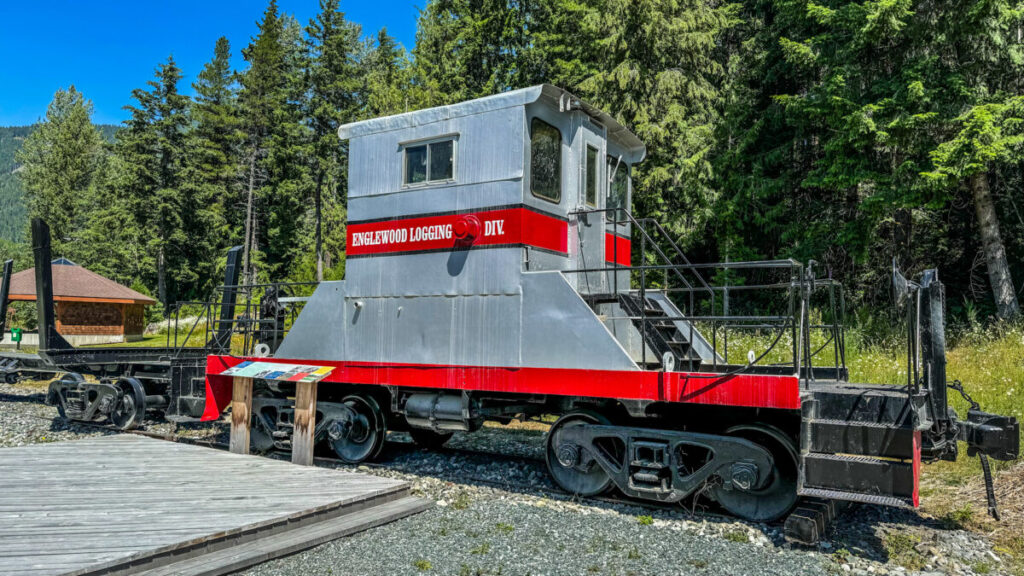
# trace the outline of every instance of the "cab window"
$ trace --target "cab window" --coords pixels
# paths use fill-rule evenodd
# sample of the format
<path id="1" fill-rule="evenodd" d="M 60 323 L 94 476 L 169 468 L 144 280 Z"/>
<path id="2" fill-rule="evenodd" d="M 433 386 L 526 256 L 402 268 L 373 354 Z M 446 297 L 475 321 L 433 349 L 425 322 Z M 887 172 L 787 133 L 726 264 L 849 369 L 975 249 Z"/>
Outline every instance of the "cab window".
<path id="1" fill-rule="evenodd" d="M 607 208 L 622 209 L 628 209 L 629 175 L 630 166 L 624 162 L 620 162 L 618 158 L 608 156 L 607 161 L 608 173 L 611 179 L 609 185 L 607 203 Z M 624 216 L 617 212 L 608 212 L 610 218 L 617 220 L 621 220 Z"/>
<path id="2" fill-rule="evenodd" d="M 561 135 L 558 129 L 538 118 L 532 118 L 530 129 L 530 184 L 532 195 L 556 203 L 560 201 L 561 193 Z"/>
<path id="3" fill-rule="evenodd" d="M 404 185 L 427 184 L 452 181 L 454 177 L 455 146 L 454 139 L 449 138 L 422 144 L 408 145 L 404 146 Z"/>
<path id="4" fill-rule="evenodd" d="M 586 166 L 585 199 L 586 204 L 591 207 L 597 207 L 598 171 L 598 150 L 592 146 L 587 145 L 586 150 Z"/>

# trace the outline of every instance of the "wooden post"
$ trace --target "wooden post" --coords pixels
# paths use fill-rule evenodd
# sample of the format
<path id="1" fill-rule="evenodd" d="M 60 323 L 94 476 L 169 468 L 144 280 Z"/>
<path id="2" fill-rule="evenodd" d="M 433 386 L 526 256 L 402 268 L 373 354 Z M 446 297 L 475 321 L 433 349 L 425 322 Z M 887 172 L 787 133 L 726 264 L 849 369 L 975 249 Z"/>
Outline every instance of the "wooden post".
<path id="1" fill-rule="evenodd" d="M 233 377 L 233 391 L 231 405 L 230 451 L 239 454 L 249 454 L 250 444 L 250 432 L 252 397 L 252 378 L 238 377 Z"/>
<path id="2" fill-rule="evenodd" d="M 312 465 L 314 453 L 314 435 L 316 424 L 316 412 L 317 382 L 299 381 L 296 385 L 296 400 L 294 416 L 294 424 L 292 440 L 292 462 L 301 465 Z"/>

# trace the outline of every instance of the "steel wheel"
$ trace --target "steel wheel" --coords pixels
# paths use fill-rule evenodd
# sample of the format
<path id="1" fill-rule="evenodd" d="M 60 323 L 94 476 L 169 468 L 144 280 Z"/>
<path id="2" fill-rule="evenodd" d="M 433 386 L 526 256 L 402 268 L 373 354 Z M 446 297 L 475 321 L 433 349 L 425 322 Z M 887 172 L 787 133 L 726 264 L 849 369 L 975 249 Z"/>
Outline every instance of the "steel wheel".
<path id="1" fill-rule="evenodd" d="M 140 425 L 144 419 L 145 409 L 145 392 L 140 382 L 133 378 L 121 378 L 116 385 L 121 393 L 109 415 L 111 422 L 121 430 L 130 430 Z"/>
<path id="2" fill-rule="evenodd" d="M 344 415 L 336 418 L 327 425 L 328 440 L 337 457 L 346 463 L 357 464 L 375 457 L 379 454 L 383 446 L 386 433 L 384 417 L 377 402 L 371 396 L 358 394 L 345 397 L 342 402 L 348 409 Z"/>
<path id="3" fill-rule="evenodd" d="M 714 487 L 712 494 L 721 506 L 734 515 L 745 520 L 756 522 L 770 522 L 780 519 L 794 507 L 798 499 L 797 492 L 798 461 L 797 452 L 791 440 L 779 430 L 770 426 L 753 424 L 737 426 L 727 430 L 727 434 L 743 438 L 759 444 L 771 454 L 774 462 L 771 477 L 761 489 L 742 490 L 738 488 L 727 490 L 720 485 Z"/>
<path id="4" fill-rule="evenodd" d="M 546 461 L 549 472 L 558 486 L 570 493 L 581 496 L 594 496 L 607 490 L 613 481 L 593 458 L 586 449 L 574 443 L 562 441 L 562 431 L 577 426 L 588 424 L 606 425 L 610 422 L 604 417 L 596 413 L 583 411 L 563 415 L 549 430 L 546 442 Z"/>
<path id="5" fill-rule="evenodd" d="M 442 447 L 452 436 L 453 432 L 440 432 L 424 429 L 410 428 L 409 433 L 415 444 L 421 447 L 430 449 Z"/>
<path id="6" fill-rule="evenodd" d="M 50 384 L 51 395 L 53 392 L 53 387 L 58 384 L 63 387 L 77 387 L 78 384 L 85 381 L 84 377 L 80 374 L 76 373 L 67 373 L 57 382 L 53 382 Z M 61 419 L 68 421 L 72 420 L 68 415 L 68 409 L 66 405 L 66 399 L 65 394 L 58 392 L 56 396 L 55 406 Z"/>

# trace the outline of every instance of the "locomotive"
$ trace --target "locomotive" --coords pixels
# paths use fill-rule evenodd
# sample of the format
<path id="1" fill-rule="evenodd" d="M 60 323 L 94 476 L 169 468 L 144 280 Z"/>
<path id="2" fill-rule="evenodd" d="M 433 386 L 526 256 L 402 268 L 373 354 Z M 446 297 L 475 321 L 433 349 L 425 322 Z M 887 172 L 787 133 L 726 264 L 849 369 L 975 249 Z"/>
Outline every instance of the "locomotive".
<path id="1" fill-rule="evenodd" d="M 612 117 L 560 88 L 543 85 L 451 105 L 342 125 L 337 132 L 350 146 L 346 279 L 320 283 L 278 348 L 269 357 L 208 356 L 205 420 L 218 418 L 231 400 L 231 379 L 223 372 L 246 361 L 316 364 L 334 369 L 317 386 L 314 439 L 349 464 L 378 456 L 388 430 L 406 431 L 423 446 L 440 446 L 456 431 L 475 431 L 485 421 L 558 415 L 546 437 L 546 461 L 554 483 L 572 494 L 595 495 L 613 488 L 630 497 L 668 503 L 702 492 L 734 515 L 759 522 L 782 518 L 802 496 L 900 506 L 918 506 L 921 462 L 956 459 L 959 440 L 967 443 L 969 454 L 1011 461 L 1019 455 L 1019 427 L 1015 419 L 983 412 L 975 405 L 962 420 L 947 403 L 942 283 L 931 270 L 917 283 L 901 279 L 911 320 L 907 383 L 900 385 L 850 384 L 845 364 L 841 286 L 814 278 L 814 269 L 791 260 L 693 264 L 658 222 L 631 215 L 632 167 L 645 158 L 645 144 Z M 289 449 L 296 420 L 293 383 L 258 380 L 252 404 L 252 445 L 255 450 Z M 751 332 L 771 343 L 761 353 L 731 354 Z M 740 307 L 736 299 L 754 294 L 756 306 Z"/>

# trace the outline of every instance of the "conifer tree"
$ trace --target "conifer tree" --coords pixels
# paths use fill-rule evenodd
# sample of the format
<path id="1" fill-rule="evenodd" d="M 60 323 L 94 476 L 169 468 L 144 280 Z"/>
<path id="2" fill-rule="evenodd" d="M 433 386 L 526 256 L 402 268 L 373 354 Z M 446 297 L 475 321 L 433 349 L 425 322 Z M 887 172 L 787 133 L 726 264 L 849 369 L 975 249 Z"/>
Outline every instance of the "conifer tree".
<path id="1" fill-rule="evenodd" d="M 309 159 L 314 181 L 313 197 L 314 211 L 313 217 L 316 278 L 319 282 L 324 279 L 323 216 L 325 190 L 331 195 L 342 187 L 345 179 L 344 166 L 344 151 L 337 135 L 339 125 L 356 119 L 360 106 L 360 91 L 362 87 L 362 73 L 358 61 L 360 28 L 346 20 L 339 8 L 339 0 L 320 0 L 320 13 L 306 26 L 306 42 L 308 89 L 303 111 L 311 129 L 311 147 Z M 330 197 L 328 203 L 337 204 Z"/>
<path id="2" fill-rule="evenodd" d="M 190 264 L 190 242 L 195 238 L 184 220 L 187 212 L 207 210 L 208 206 L 195 202 L 186 192 L 185 170 L 189 99 L 177 90 L 182 73 L 170 56 L 167 61 L 157 67 L 155 79 L 148 82 L 149 89 L 136 89 L 131 92 L 138 105 L 125 107 L 131 114 L 125 128 L 118 132 L 118 142 L 115 149 L 123 162 L 122 167 L 126 172 L 122 193 L 131 217 L 126 224 L 134 227 L 134 234 L 146 248 L 144 260 L 156 271 L 157 298 L 166 308 L 193 288 L 198 279 L 197 272 Z"/>
<path id="3" fill-rule="evenodd" d="M 190 132 L 189 153 L 190 182 L 194 186 L 204 188 L 203 194 L 211 198 L 212 206 L 217 209 L 215 233 L 223 238 L 221 246 L 240 244 L 244 226 L 245 200 L 239 180 L 240 162 L 245 135 L 242 129 L 238 108 L 235 77 L 230 65 L 230 45 L 226 37 L 221 37 L 216 41 L 213 58 L 204 67 L 193 84 L 195 95 L 190 111 L 193 128 Z"/>
<path id="4" fill-rule="evenodd" d="M 83 225 L 83 205 L 88 203 L 88 193 L 102 154 L 102 143 L 100 133 L 91 123 L 92 103 L 72 86 L 67 90 L 58 90 L 47 110 L 46 117 L 26 139 L 16 158 L 22 166 L 18 174 L 24 186 L 30 217 L 42 218 L 50 225 L 55 247 L 59 252 L 66 238 L 72 238 Z"/>
<path id="5" fill-rule="evenodd" d="M 242 53 L 249 67 L 239 78 L 240 83 L 239 102 L 245 135 L 244 154 L 244 182 L 246 199 L 244 233 L 243 279 L 248 283 L 255 279 L 253 256 L 257 248 L 255 240 L 256 236 L 258 191 L 268 180 L 267 166 L 272 129 L 275 122 L 275 114 L 284 107 L 285 96 L 283 26 L 275 0 L 270 1 L 258 26 L 258 33 Z"/>
<path id="6" fill-rule="evenodd" d="M 360 115 L 366 118 L 370 118 L 401 113 L 409 110 L 410 72 L 410 63 L 404 51 L 383 27 L 366 51 L 364 66 L 365 85 L 362 89 L 365 108 Z"/>
<path id="7" fill-rule="evenodd" d="M 505 90 L 517 82 L 518 62 L 525 49 L 524 15 L 519 2 L 483 0 L 432 0 L 421 10 L 413 52 L 417 90 L 424 106 L 435 106 L 485 96 Z"/>

